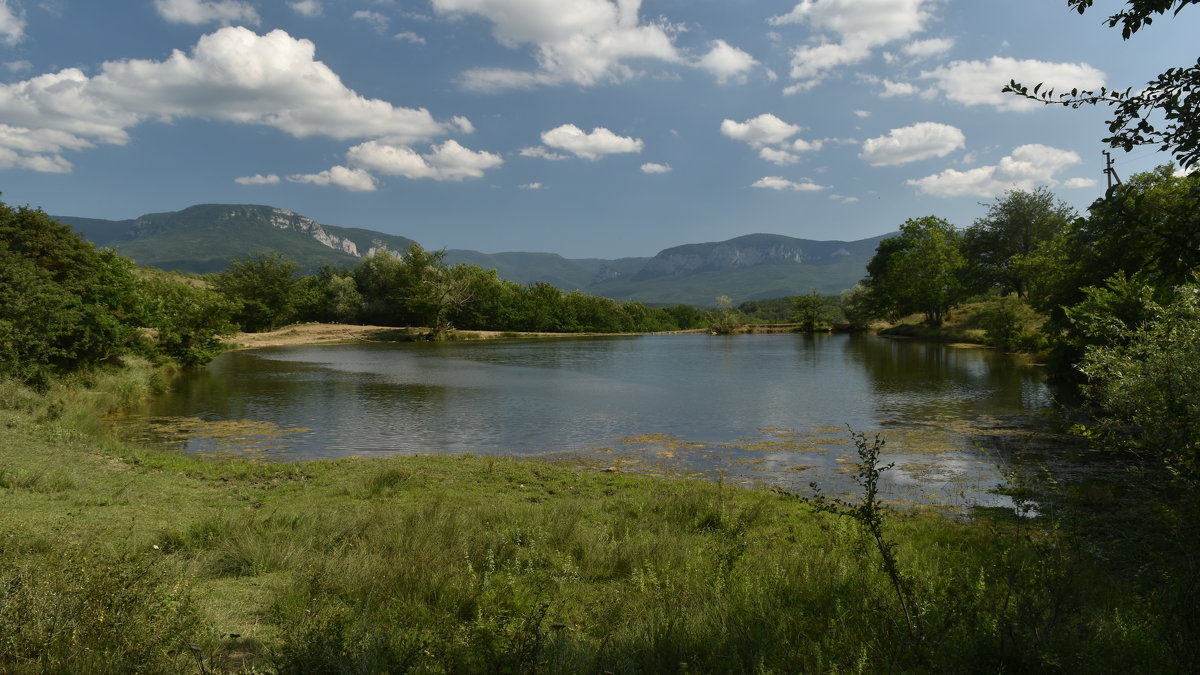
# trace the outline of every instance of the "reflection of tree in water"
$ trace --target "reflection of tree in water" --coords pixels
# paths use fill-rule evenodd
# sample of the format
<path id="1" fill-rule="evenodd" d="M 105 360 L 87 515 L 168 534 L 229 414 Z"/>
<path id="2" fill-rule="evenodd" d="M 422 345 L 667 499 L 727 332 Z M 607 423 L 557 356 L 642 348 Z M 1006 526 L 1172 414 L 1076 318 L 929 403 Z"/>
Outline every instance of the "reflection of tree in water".
<path id="1" fill-rule="evenodd" d="M 1036 367 L 1021 364 L 1016 358 L 987 349 L 960 348 L 911 340 L 883 339 L 867 336 L 853 336 L 843 343 L 845 359 L 864 369 L 870 376 L 871 388 L 876 397 L 879 413 L 886 417 L 901 417 L 919 423 L 923 420 L 940 423 L 955 420 L 970 420 L 982 415 L 1028 415 L 1052 403 L 1042 375 Z"/>

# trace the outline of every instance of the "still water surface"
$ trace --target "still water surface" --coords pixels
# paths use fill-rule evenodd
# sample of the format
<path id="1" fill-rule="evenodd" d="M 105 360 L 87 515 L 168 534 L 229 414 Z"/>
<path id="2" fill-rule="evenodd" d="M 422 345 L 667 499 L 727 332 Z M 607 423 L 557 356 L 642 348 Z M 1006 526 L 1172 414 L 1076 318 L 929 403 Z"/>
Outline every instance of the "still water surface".
<path id="1" fill-rule="evenodd" d="M 693 473 L 799 489 L 816 480 L 836 492 L 850 487 L 848 475 L 856 457 L 846 429 L 883 434 L 896 469 L 887 475 L 887 486 L 898 498 L 950 502 L 986 497 L 1013 456 L 1044 428 L 1040 412 L 1052 402 L 1040 369 L 991 350 L 962 348 L 860 335 L 805 336 L 788 334 L 726 337 L 687 335 L 443 343 L 367 344 L 274 348 L 229 352 L 176 382 L 173 390 L 117 422 L 128 434 L 195 453 L 238 452 L 285 460 L 416 453 L 566 454 L 587 466 L 654 473 Z"/>

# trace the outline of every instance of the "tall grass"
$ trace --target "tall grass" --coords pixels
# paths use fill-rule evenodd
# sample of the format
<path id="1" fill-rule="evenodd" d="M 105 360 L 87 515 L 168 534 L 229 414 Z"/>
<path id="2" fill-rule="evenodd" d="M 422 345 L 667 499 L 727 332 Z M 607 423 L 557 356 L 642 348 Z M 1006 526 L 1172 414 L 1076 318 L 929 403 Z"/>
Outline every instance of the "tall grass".
<path id="1" fill-rule="evenodd" d="M 276 465 L 195 458 L 127 447 L 101 437 L 82 411 L 120 406 L 154 385 L 146 371 L 132 382 L 97 375 L 89 389 L 66 387 L 39 394 L 0 383 L 0 499 L 9 509 L 0 509 L 0 672 L 230 671 L 237 672 L 644 672 L 1187 671 L 1187 632 L 1163 631 L 1170 600 L 1135 587 L 1092 555 L 1070 533 L 1034 518 L 956 522 L 933 512 L 886 512 L 876 534 L 858 522 L 775 493 L 701 482 L 662 480 L 496 457 L 415 457 Z M 896 575 L 902 577 L 905 611 L 898 611 Z M 881 537 L 892 562 L 879 564 Z"/>

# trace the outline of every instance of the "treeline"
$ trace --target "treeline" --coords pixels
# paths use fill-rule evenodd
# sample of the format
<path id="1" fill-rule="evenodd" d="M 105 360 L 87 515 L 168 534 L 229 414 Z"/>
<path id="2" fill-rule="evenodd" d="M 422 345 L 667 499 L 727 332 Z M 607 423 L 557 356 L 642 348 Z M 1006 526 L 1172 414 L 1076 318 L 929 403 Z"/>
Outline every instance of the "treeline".
<path id="1" fill-rule="evenodd" d="M 1102 444 L 1161 456 L 1176 474 L 1194 482 L 1200 479 L 1200 335 L 1200 173 L 1179 174 L 1167 165 L 1115 185 L 1081 217 L 1046 189 L 1012 191 L 989 207 L 986 215 L 962 231 L 935 215 L 906 221 L 900 235 L 881 242 L 861 285 L 846 295 L 846 315 L 891 318 L 921 312 L 930 326 L 939 326 L 951 310 L 968 300 L 985 301 L 983 325 L 998 346 L 1043 352 L 1053 374 L 1079 384 L 1094 412 L 1093 422 L 1080 430 Z"/>
<path id="2" fill-rule="evenodd" d="M 315 321 L 422 327 L 433 340 L 453 329 L 546 332 L 645 332 L 701 328 L 709 324 L 711 316 L 687 305 L 661 308 L 562 291 L 547 282 L 522 285 L 500 279 L 495 272 L 472 265 L 446 265 L 443 251 L 426 251 L 415 244 L 402 254 L 377 252 L 350 269 L 325 268 L 313 275 L 302 275 L 299 265 L 279 255 L 250 255 L 219 274 L 192 278 L 138 267 L 109 249 L 98 249 L 38 209 L 12 208 L 0 202 L 0 375 L 41 386 L 55 377 L 120 362 L 123 357 L 133 356 L 188 365 L 204 364 L 222 350 L 223 337 L 239 330 L 262 331 L 299 321 Z"/>
<path id="3" fill-rule="evenodd" d="M 138 356 L 157 361 L 173 361 L 187 365 L 206 362 L 222 350 L 221 335 L 236 330 L 230 319 L 237 304 L 213 290 L 164 273 L 136 269 L 133 263 L 110 250 L 98 249 L 38 209 L 11 208 L 0 202 L 0 375 L 41 386 L 55 377 L 120 362 L 123 357 Z"/>
<path id="4" fill-rule="evenodd" d="M 233 318 L 246 331 L 261 331 L 300 321 L 311 321 L 423 327 L 428 338 L 437 339 L 452 329 L 574 333 L 585 332 L 649 332 L 703 328 L 708 320 L 705 314 L 687 304 L 655 309 L 638 302 L 620 302 L 575 291 L 565 292 L 545 281 L 524 285 L 500 279 L 495 270 L 486 270 L 476 265 L 446 265 L 443 251 L 428 251 L 414 243 L 402 255 L 380 250 L 347 270 L 326 266 L 313 276 L 302 275 L 299 265 L 279 255 L 255 255 L 233 262 L 229 270 L 212 276 L 212 288 L 241 306 Z"/>

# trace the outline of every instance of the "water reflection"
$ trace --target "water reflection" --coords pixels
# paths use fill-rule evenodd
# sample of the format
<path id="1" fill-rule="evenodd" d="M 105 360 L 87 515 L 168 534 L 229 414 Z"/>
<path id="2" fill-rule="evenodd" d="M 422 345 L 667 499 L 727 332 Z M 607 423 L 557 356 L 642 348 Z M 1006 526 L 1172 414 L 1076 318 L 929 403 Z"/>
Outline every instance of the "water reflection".
<path id="1" fill-rule="evenodd" d="M 897 467 L 889 487 L 923 498 L 931 490 L 984 493 L 1000 478 L 991 458 L 981 455 L 977 443 L 997 430 L 1026 432 L 1037 425 L 1037 410 L 1051 400 L 1038 370 L 991 351 L 849 335 L 770 335 L 721 338 L 699 335 L 563 340 L 387 345 L 345 345 L 267 349 L 223 354 L 207 368 L 179 379 L 171 393 L 149 403 L 121 423 L 135 429 L 141 420 L 189 419 L 209 423 L 246 421 L 280 430 L 256 451 L 273 458 L 330 458 L 352 455 L 457 452 L 525 454 L 568 453 L 602 469 L 615 463 L 649 472 L 673 471 L 709 475 L 724 474 L 745 482 L 767 482 L 800 490 L 813 480 L 844 487 L 855 457 L 845 427 L 870 433 L 884 429 Z M 217 445 L 198 424 L 155 433 L 166 445 L 207 453 Z"/>

